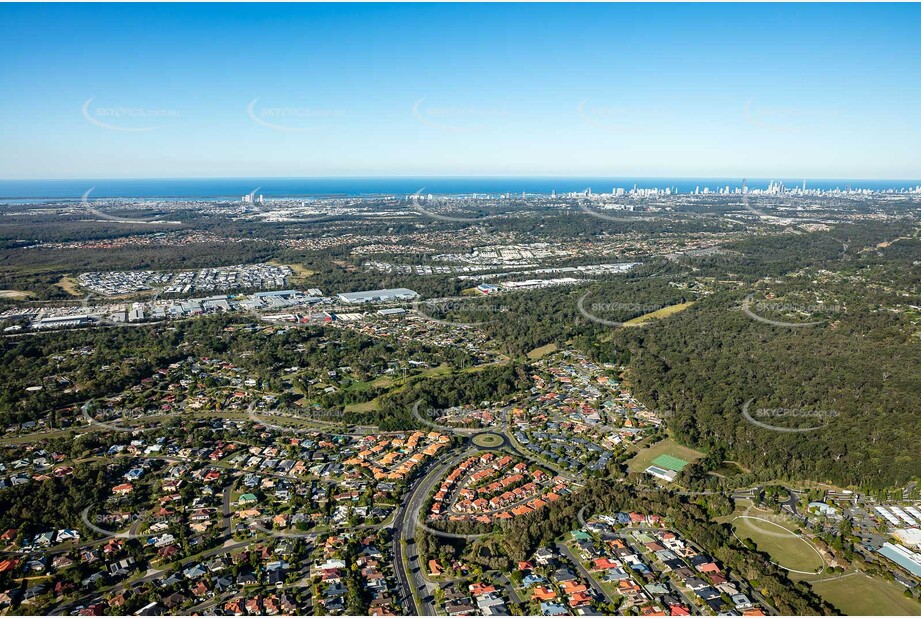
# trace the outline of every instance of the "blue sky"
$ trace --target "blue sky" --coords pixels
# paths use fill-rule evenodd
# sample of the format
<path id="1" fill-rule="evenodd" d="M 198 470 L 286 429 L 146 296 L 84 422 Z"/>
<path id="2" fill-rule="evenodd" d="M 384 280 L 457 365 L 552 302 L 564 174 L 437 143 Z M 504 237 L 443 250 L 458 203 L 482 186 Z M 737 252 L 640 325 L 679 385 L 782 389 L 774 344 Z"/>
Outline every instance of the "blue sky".
<path id="1" fill-rule="evenodd" d="M 289 5 L 0 5 L 0 44 L 0 178 L 468 175 L 495 175 L 873 178 L 921 178 L 921 79 L 921 8 L 917 5 L 646 5 Z"/>

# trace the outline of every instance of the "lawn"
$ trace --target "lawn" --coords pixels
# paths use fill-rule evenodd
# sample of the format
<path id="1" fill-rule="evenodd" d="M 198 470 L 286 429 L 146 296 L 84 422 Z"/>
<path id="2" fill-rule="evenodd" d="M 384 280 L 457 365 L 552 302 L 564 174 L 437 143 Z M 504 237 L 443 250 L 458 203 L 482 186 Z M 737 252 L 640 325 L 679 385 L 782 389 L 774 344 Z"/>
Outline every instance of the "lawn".
<path id="1" fill-rule="evenodd" d="M 682 311 L 691 306 L 694 302 L 687 302 L 661 308 L 657 310 L 637 317 L 625 322 L 625 326 L 638 326 L 650 321 L 661 319 L 665 318 Z"/>
<path id="2" fill-rule="evenodd" d="M 376 398 L 369 401 L 360 403 L 346 405 L 344 409 L 348 412 L 362 413 L 375 411 L 378 406 L 377 398 Z"/>
<path id="3" fill-rule="evenodd" d="M 820 581 L 811 584 L 814 591 L 845 614 L 852 615 L 921 615 L 921 603 L 903 596 L 904 590 L 901 586 L 858 573 L 843 578 L 825 582 Z"/>
<path id="4" fill-rule="evenodd" d="M 536 360 L 541 358 L 556 351 L 557 349 L 557 345 L 552 343 L 534 349 L 528 352 L 527 355 L 528 359 L 532 360 Z"/>
<path id="5" fill-rule="evenodd" d="M 360 392 L 370 390 L 374 387 L 374 383 L 371 381 L 355 381 L 350 384 L 346 390 L 352 392 Z"/>
<path id="6" fill-rule="evenodd" d="M 666 455 L 687 462 L 692 462 L 703 457 L 703 453 L 680 445 L 670 438 L 668 438 L 653 445 L 649 448 L 640 450 L 637 455 L 628 462 L 629 470 L 635 472 L 642 472 L 661 456 Z"/>
<path id="7" fill-rule="evenodd" d="M 445 375 L 451 373 L 451 367 L 445 363 L 438 366 L 426 369 L 419 374 L 408 376 L 405 381 L 401 378 L 395 379 L 385 376 L 379 377 L 369 383 L 359 383 L 367 385 L 364 389 L 360 386 L 355 390 L 365 390 L 369 387 L 390 388 L 384 395 L 390 394 L 398 391 L 403 388 L 406 384 L 423 379 Z M 380 395 L 369 401 L 353 404 L 349 404 L 345 406 L 345 411 L 359 413 L 368 412 L 376 410 L 379 404 Z"/>
<path id="8" fill-rule="evenodd" d="M 742 538 L 748 538 L 754 541 L 758 549 L 767 553 L 776 564 L 789 570 L 796 571 L 813 572 L 825 566 L 825 562 L 811 543 L 807 540 L 798 536 L 792 531 L 793 525 L 785 525 L 772 513 L 764 513 L 752 510 L 747 514 L 751 517 L 765 517 L 768 521 L 743 517 L 734 519 L 731 523 L 737 535 Z"/>
<path id="9" fill-rule="evenodd" d="M 490 433 L 484 433 L 482 434 L 477 434 L 472 440 L 474 444 L 481 447 L 492 448 L 500 445 L 503 443 L 503 439 L 498 435 Z"/>
<path id="10" fill-rule="evenodd" d="M 394 380 L 390 377 L 386 376 L 381 376 L 370 382 L 371 386 L 381 388 L 389 388 L 394 384 Z"/>

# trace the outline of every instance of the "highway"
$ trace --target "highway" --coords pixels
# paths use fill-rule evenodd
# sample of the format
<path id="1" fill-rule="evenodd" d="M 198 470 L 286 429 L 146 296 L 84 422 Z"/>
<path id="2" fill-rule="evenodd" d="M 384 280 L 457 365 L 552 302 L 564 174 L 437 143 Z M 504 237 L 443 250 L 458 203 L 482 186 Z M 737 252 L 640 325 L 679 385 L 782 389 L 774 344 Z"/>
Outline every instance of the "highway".
<path id="1" fill-rule="evenodd" d="M 407 615 L 437 615 L 432 594 L 435 585 L 428 582 L 423 575 L 423 566 L 420 561 L 415 538 L 419 514 L 426 499 L 448 470 L 460 460 L 468 456 L 473 449 L 469 448 L 449 459 L 436 463 L 433 460 L 425 470 L 429 470 L 411 489 L 396 513 L 393 522 L 393 541 L 394 569 L 401 594 L 403 607 L 407 610 L 414 608 Z M 421 605 L 417 604 L 413 596 L 413 590 L 418 595 Z"/>

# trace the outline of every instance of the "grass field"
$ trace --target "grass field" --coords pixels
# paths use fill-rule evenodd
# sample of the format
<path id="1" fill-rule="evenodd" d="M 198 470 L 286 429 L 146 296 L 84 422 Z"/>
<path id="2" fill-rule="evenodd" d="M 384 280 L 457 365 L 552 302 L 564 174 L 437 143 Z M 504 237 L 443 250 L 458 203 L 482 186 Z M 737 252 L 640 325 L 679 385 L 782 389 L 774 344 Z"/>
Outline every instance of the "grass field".
<path id="1" fill-rule="evenodd" d="M 811 583 L 814 591 L 845 614 L 852 615 L 908 615 L 917 616 L 921 615 L 921 603 L 903 596 L 903 588 L 899 585 L 872 578 L 860 573 L 830 581 Z"/>
<path id="2" fill-rule="evenodd" d="M 56 284 L 59 287 L 72 296 L 81 296 L 78 282 L 74 278 L 65 276 L 60 279 Z"/>
<path id="3" fill-rule="evenodd" d="M 680 445 L 670 438 L 668 438 L 655 444 L 647 449 L 640 450 L 638 454 L 628 462 L 628 467 L 631 472 L 642 472 L 651 465 L 658 458 L 663 455 L 667 455 L 688 462 L 692 462 L 703 457 L 703 453 Z"/>
<path id="4" fill-rule="evenodd" d="M 14 290 L 0 290 L 0 298 L 8 299 L 21 300 L 33 296 L 33 294 L 29 292 Z"/>
<path id="5" fill-rule="evenodd" d="M 637 317 L 625 322 L 625 326 L 638 326 L 650 321 L 661 319 L 665 318 L 682 311 L 691 306 L 694 302 L 687 302 L 661 308 L 657 310 Z"/>
<path id="6" fill-rule="evenodd" d="M 451 373 L 451 367 L 445 363 L 441 365 L 426 369 L 420 373 L 415 375 L 409 376 L 405 381 L 401 378 L 391 378 L 387 376 L 381 376 L 370 382 L 359 383 L 355 390 L 365 390 L 371 387 L 376 387 L 389 388 L 386 394 L 396 392 L 401 389 L 407 384 L 419 380 L 441 376 Z M 350 404 L 345 407 L 345 411 L 361 413 L 373 411 L 377 409 L 379 396 L 367 402 L 354 404 Z"/>
<path id="7" fill-rule="evenodd" d="M 291 268 L 294 273 L 294 278 L 304 279 L 313 276 L 317 272 L 306 268 L 303 264 L 295 263 L 287 263 L 276 260 L 270 260 L 268 263 L 278 266 L 287 266 Z"/>
<path id="8" fill-rule="evenodd" d="M 350 384 L 346 390 L 350 392 L 359 392 L 366 391 L 371 389 L 373 383 L 370 381 L 355 381 Z M 321 388 L 326 386 L 322 384 L 318 384 L 317 387 Z"/>
<path id="9" fill-rule="evenodd" d="M 654 459 L 652 463 L 656 466 L 677 472 L 679 472 L 691 462 L 681 459 L 668 454 L 663 454 Z"/>
<path id="10" fill-rule="evenodd" d="M 527 353 L 527 357 L 532 360 L 540 359 L 541 358 L 556 351 L 558 346 L 555 344 L 548 344 L 543 346 L 536 348 Z"/>
<path id="11" fill-rule="evenodd" d="M 511 361 L 507 358 L 502 358 L 496 361 L 482 364 L 466 368 L 461 370 L 461 373 L 475 373 L 483 371 L 490 367 L 505 366 Z"/>
<path id="12" fill-rule="evenodd" d="M 377 409 L 378 405 L 377 399 L 376 398 L 369 401 L 360 403 L 353 404 L 349 404 L 345 406 L 345 410 L 349 412 L 354 412 L 358 413 L 371 412 Z"/>
<path id="13" fill-rule="evenodd" d="M 738 536 L 742 538 L 748 538 L 755 542 L 758 550 L 766 552 L 774 562 L 788 570 L 810 572 L 825 566 L 825 562 L 811 543 L 795 534 L 792 525 L 785 525 L 772 513 L 762 513 L 753 510 L 748 512 L 749 517 L 770 516 L 769 521 L 746 518 L 734 519 L 731 523 Z"/>

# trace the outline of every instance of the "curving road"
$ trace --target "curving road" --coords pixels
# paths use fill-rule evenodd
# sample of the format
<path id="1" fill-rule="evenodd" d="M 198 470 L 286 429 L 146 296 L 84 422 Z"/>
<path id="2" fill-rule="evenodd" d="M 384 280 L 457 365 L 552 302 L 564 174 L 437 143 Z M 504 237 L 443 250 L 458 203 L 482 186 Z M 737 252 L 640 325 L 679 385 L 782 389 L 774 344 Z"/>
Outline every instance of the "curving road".
<path id="1" fill-rule="evenodd" d="M 403 607 L 409 609 L 411 603 L 414 609 L 408 615 L 428 616 L 436 614 L 433 596 L 434 585 L 426 581 L 415 540 L 415 535 L 422 506 L 434 487 L 448 470 L 474 450 L 469 448 L 448 459 L 442 460 L 429 469 L 419 482 L 414 484 L 395 514 L 392 526 L 393 530 L 393 542 L 394 568 L 403 599 Z M 418 604 L 413 592 L 418 596 Z"/>

